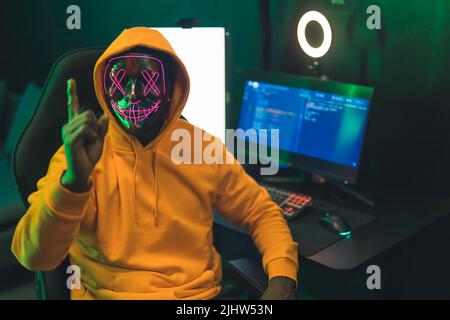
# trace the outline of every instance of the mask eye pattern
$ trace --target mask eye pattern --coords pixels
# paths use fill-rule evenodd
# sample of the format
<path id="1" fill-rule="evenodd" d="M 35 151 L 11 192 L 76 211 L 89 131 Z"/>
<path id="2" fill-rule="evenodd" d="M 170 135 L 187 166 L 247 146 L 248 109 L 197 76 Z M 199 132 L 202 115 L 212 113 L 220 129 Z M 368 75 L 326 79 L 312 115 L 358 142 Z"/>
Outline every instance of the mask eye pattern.
<path id="1" fill-rule="evenodd" d="M 121 82 L 125 76 L 126 72 L 125 69 L 122 68 L 114 74 L 112 71 L 110 74 L 110 78 L 113 83 L 111 86 L 110 91 L 110 95 L 112 96 L 116 90 L 117 89 L 122 93 L 125 98 L 126 94 L 126 93 L 124 89 L 122 88 L 121 83 Z"/>
<path id="2" fill-rule="evenodd" d="M 158 87 L 157 88 L 156 83 L 159 78 L 159 72 L 155 72 L 151 75 L 151 77 L 147 70 L 143 69 L 141 73 L 143 77 L 146 81 L 147 83 L 145 88 L 144 89 L 144 96 L 148 96 L 146 95 L 151 91 L 155 92 L 156 97 L 160 95 L 160 91 Z"/>

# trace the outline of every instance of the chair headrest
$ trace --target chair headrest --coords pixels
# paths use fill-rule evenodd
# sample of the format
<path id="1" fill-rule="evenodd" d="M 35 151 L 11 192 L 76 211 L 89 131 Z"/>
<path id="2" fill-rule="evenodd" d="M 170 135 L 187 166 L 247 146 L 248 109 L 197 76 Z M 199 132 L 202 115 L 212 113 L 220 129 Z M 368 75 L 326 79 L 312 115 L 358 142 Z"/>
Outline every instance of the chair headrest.
<path id="1" fill-rule="evenodd" d="M 92 110 L 98 114 L 101 110 L 95 95 L 92 76 L 95 63 L 103 52 L 105 48 L 88 48 L 70 51 L 59 58 L 53 66 L 45 83 L 39 102 L 31 119 L 17 143 L 13 157 L 13 167 L 17 185 L 23 200 L 27 206 L 27 197 L 36 190 L 36 182 L 46 174 L 51 157 L 62 144 L 61 135 L 61 130 L 68 117 L 67 106 L 66 83 L 69 78 L 75 78 L 77 84 L 80 106 Z"/>

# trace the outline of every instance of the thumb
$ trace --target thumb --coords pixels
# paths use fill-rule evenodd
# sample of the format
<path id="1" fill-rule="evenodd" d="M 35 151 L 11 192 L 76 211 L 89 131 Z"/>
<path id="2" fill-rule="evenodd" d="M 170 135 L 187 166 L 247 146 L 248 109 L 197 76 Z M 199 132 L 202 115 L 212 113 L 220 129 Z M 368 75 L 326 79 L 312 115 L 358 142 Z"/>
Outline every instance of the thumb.
<path id="1" fill-rule="evenodd" d="M 107 132 L 108 128 L 109 119 L 107 115 L 103 114 L 97 121 L 97 123 L 99 127 L 98 135 L 99 139 L 103 140 Z"/>

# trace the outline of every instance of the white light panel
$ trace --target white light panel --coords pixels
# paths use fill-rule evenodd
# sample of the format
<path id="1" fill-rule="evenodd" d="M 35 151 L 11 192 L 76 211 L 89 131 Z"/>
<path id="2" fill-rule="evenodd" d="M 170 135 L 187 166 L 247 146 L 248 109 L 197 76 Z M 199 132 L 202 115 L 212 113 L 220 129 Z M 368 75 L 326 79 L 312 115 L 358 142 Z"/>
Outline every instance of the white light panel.
<path id="1" fill-rule="evenodd" d="M 162 33 L 171 44 L 178 55 L 185 65 L 189 75 L 191 84 L 189 97 L 182 114 L 188 121 L 225 141 L 225 109 L 226 105 L 225 98 L 225 28 L 154 28 Z"/>

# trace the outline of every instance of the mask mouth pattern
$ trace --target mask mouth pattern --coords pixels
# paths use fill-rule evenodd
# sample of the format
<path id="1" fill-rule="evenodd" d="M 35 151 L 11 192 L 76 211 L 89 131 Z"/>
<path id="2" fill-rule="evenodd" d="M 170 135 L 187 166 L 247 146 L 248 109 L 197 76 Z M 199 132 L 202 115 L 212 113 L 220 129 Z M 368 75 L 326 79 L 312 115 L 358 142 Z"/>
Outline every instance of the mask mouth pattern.
<path id="1" fill-rule="evenodd" d="M 141 128 L 160 108 L 166 94 L 166 84 L 164 64 L 161 60 L 150 55 L 144 54 L 125 54 L 109 59 L 104 71 L 103 84 L 105 94 L 108 99 L 113 110 L 122 123 L 128 128 Z"/>
<path id="2" fill-rule="evenodd" d="M 138 123 L 143 121 L 149 118 L 152 113 L 158 111 L 161 100 L 159 100 L 152 106 L 148 108 L 144 107 L 137 107 L 135 103 L 129 108 L 120 108 L 114 100 L 110 100 L 110 102 L 116 112 L 123 118 L 133 123 L 136 128 Z"/>

